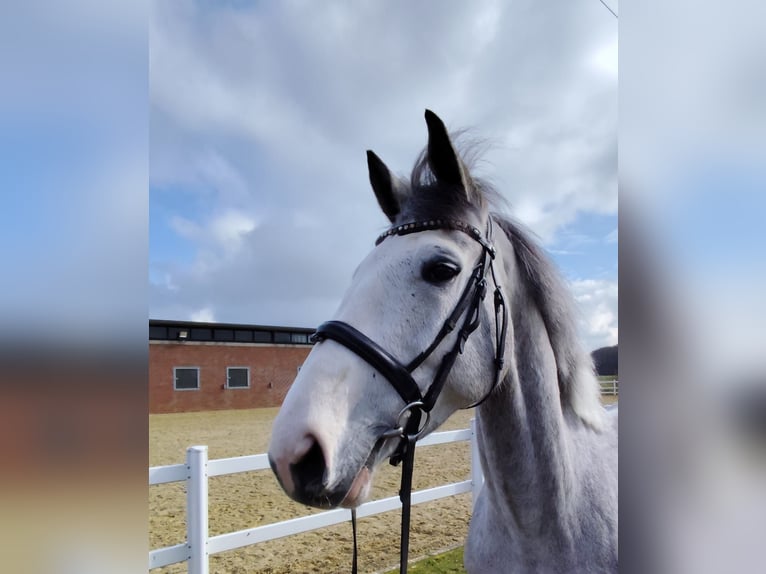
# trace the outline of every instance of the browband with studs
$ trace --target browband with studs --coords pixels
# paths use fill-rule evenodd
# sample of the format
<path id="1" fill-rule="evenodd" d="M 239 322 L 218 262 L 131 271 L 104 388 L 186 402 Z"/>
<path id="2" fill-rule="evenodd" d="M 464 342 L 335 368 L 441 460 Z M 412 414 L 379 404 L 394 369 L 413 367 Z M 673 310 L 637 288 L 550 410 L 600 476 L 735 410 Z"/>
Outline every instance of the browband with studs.
<path id="1" fill-rule="evenodd" d="M 448 229 L 460 231 L 469 235 L 483 246 L 488 252 L 493 259 L 495 255 L 495 249 L 484 237 L 479 229 L 462 221 L 447 219 L 432 219 L 416 222 L 409 222 L 395 226 L 380 235 L 375 242 L 376 246 L 388 237 L 394 235 L 405 235 L 430 230 Z"/>

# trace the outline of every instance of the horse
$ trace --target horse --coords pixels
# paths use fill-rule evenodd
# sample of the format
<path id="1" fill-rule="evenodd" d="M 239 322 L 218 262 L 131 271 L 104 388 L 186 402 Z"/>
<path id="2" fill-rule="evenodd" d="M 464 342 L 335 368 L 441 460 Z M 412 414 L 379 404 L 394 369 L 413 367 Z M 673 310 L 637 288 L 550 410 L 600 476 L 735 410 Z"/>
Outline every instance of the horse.
<path id="1" fill-rule="evenodd" d="M 603 409 L 591 358 L 577 338 L 574 304 L 555 266 L 526 229 L 498 210 L 503 200 L 487 182 L 471 174 L 471 166 L 437 115 L 426 109 L 428 141 L 408 181 L 393 174 L 374 152 L 367 151 L 369 179 L 377 201 L 391 225 L 356 269 L 332 321 L 319 326 L 314 345 L 287 394 L 273 425 L 268 457 L 280 485 L 292 499 L 312 506 L 357 508 L 369 495 L 375 468 L 389 457 L 395 462 L 410 454 L 415 441 L 438 428 L 456 410 L 475 406 L 477 436 L 484 481 L 471 516 L 464 552 L 465 570 L 472 574 L 511 572 L 616 572 L 618 568 L 617 535 L 617 411 Z"/>

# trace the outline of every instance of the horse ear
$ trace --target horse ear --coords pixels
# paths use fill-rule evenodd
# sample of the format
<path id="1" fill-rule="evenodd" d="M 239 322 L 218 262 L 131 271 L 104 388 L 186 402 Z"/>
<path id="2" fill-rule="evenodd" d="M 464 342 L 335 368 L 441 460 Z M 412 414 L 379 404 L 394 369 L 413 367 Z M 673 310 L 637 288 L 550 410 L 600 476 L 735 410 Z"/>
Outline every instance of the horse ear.
<path id="1" fill-rule="evenodd" d="M 367 159 L 370 182 L 379 204 L 382 210 L 389 220 L 393 223 L 400 211 L 401 204 L 406 195 L 406 190 L 402 184 L 390 171 L 380 158 L 372 150 L 367 150 Z"/>
<path id="2" fill-rule="evenodd" d="M 440 118 L 430 110 L 426 109 L 425 114 L 429 137 L 428 142 L 428 163 L 438 182 L 459 186 L 464 190 L 468 190 L 466 175 L 461 161 L 451 141 L 446 127 Z"/>

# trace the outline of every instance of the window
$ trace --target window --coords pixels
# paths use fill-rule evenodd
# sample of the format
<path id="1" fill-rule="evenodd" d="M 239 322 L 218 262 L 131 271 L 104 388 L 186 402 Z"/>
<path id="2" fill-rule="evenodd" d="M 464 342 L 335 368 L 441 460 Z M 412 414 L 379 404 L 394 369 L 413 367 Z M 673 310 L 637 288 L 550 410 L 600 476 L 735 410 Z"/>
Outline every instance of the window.
<path id="1" fill-rule="evenodd" d="M 308 335 L 305 333 L 291 333 L 291 342 L 294 343 L 301 343 L 305 344 L 308 343 Z"/>
<path id="2" fill-rule="evenodd" d="M 240 342 L 253 342 L 253 331 L 249 330 L 236 330 L 234 333 L 234 337 L 235 341 Z"/>
<path id="3" fill-rule="evenodd" d="M 191 339 L 201 341 L 207 341 L 212 340 L 212 329 L 206 328 L 191 328 Z"/>
<path id="4" fill-rule="evenodd" d="M 276 331 L 274 334 L 274 343 L 290 343 L 291 341 L 290 332 Z"/>
<path id="5" fill-rule="evenodd" d="M 263 331 L 257 330 L 253 332 L 253 338 L 254 342 L 265 343 L 269 343 L 272 341 L 271 332 L 269 331 Z"/>
<path id="6" fill-rule="evenodd" d="M 174 390 L 199 390 L 199 367 L 174 367 Z"/>
<path id="7" fill-rule="evenodd" d="M 158 339 L 163 340 L 168 338 L 168 331 L 167 327 L 163 326 L 156 326 L 150 325 L 149 330 L 149 339 Z"/>
<path id="8" fill-rule="evenodd" d="M 226 388 L 249 388 L 249 367 L 227 367 L 227 379 Z"/>
<path id="9" fill-rule="evenodd" d="M 214 329 L 213 333 L 213 337 L 215 341 L 234 341 L 234 331 L 231 329 Z"/>

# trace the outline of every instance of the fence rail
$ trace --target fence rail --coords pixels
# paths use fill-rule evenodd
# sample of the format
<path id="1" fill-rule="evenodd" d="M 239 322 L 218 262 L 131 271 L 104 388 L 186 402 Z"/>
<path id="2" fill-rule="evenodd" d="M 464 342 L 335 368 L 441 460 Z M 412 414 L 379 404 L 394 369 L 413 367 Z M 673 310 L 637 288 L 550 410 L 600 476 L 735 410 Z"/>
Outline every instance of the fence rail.
<path id="1" fill-rule="evenodd" d="M 208 460 L 207 446 L 192 446 L 186 450 L 186 463 L 149 468 L 149 486 L 174 482 L 187 482 L 187 540 L 182 543 L 149 551 L 149 570 L 182 562 L 188 562 L 188 573 L 193 574 L 209 574 L 209 555 L 321 528 L 351 520 L 350 509 L 337 509 L 284 521 L 209 537 L 208 530 L 208 479 L 212 477 L 245 472 L 270 470 L 267 454 Z M 412 505 L 419 504 L 472 491 L 474 503 L 483 482 L 476 438 L 475 420 L 471 419 L 471 428 L 432 434 L 417 443 L 417 448 L 453 442 L 471 441 L 471 479 L 412 492 Z M 398 509 L 402 504 L 397 496 L 365 503 L 357 508 L 358 519 Z"/>
<path id="2" fill-rule="evenodd" d="M 612 380 L 610 381 L 599 381 L 601 389 L 601 394 L 611 396 L 618 396 L 619 392 L 619 380 Z"/>

